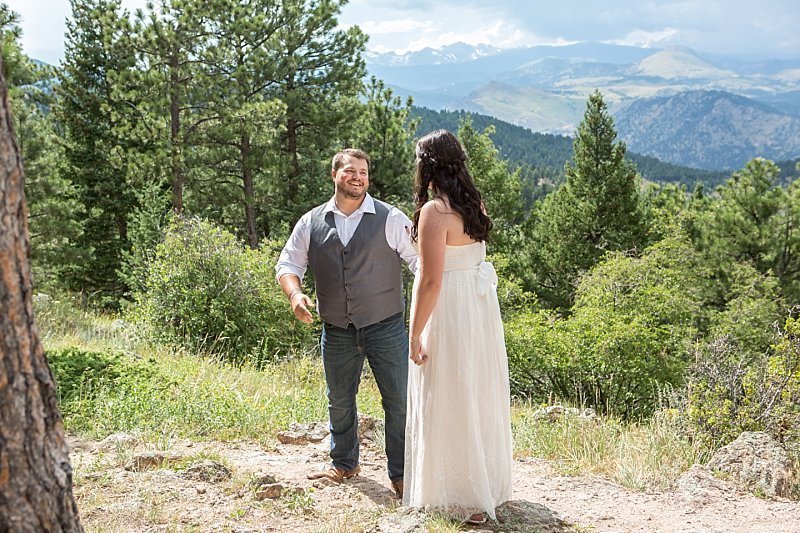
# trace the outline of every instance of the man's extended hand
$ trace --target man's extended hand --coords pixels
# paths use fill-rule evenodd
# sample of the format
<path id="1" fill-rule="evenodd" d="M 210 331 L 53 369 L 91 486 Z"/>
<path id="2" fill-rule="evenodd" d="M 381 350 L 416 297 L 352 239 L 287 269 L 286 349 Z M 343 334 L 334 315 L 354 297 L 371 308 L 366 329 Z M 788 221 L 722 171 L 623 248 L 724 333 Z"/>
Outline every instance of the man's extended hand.
<path id="1" fill-rule="evenodd" d="M 291 303 L 292 311 L 298 320 L 309 325 L 313 322 L 313 316 L 309 308 L 313 308 L 313 304 L 310 298 L 302 292 L 297 292 L 292 296 Z"/>

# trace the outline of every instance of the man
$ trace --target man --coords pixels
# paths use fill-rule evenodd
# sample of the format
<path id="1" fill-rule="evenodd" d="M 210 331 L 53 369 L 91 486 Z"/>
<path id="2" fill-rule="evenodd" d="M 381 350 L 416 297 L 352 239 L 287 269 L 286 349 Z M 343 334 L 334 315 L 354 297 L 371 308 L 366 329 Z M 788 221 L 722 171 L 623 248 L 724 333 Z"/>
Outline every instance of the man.
<path id="1" fill-rule="evenodd" d="M 386 451 L 389 477 L 394 491 L 402 498 L 405 434 L 408 338 L 403 319 L 404 303 L 402 284 L 401 258 L 414 270 L 417 256 L 409 237 L 410 219 L 397 208 L 373 199 L 367 192 L 369 181 L 369 156 L 360 150 L 346 149 L 333 156 L 331 173 L 335 188 L 334 198 L 303 215 L 295 227 L 281 254 L 276 267 L 276 276 L 298 321 L 312 323 L 311 299 L 302 292 L 301 281 L 308 266 L 314 274 L 318 311 L 323 323 L 321 346 L 329 406 L 332 466 L 326 471 L 309 474 L 310 479 L 327 478 L 337 483 L 360 473 L 357 427 L 356 396 L 365 357 L 369 363 L 381 393 L 385 416 Z"/>

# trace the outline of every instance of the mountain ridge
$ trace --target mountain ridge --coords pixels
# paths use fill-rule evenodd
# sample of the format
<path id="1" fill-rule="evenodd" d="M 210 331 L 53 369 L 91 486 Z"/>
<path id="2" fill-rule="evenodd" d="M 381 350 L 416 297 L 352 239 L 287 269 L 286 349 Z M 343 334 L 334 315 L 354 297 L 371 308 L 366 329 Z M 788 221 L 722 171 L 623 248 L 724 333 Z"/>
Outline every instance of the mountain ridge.
<path id="1" fill-rule="evenodd" d="M 800 115 L 800 57 L 767 58 L 763 57 L 710 54 L 685 47 L 645 48 L 598 43 L 578 43 L 565 46 L 541 46 L 507 50 L 465 61 L 428 65 L 383 66 L 367 63 L 370 72 L 380 78 L 399 95 L 412 97 L 417 105 L 443 111 L 460 109 L 493 116 L 542 133 L 571 133 L 581 119 L 584 102 L 595 89 L 601 91 L 612 115 L 622 117 L 624 138 L 641 153 L 683 166 L 719 170 L 738 168 L 742 162 L 757 156 L 782 159 L 800 156 L 795 121 Z M 669 121 L 669 112 L 655 110 L 658 106 L 671 105 L 665 98 L 707 90 L 711 96 L 681 108 L 682 112 Z M 754 127 L 746 128 L 739 114 L 743 113 Z M 746 102 L 727 98 L 722 93 L 750 100 Z M 633 112 L 645 114 L 633 118 Z"/>

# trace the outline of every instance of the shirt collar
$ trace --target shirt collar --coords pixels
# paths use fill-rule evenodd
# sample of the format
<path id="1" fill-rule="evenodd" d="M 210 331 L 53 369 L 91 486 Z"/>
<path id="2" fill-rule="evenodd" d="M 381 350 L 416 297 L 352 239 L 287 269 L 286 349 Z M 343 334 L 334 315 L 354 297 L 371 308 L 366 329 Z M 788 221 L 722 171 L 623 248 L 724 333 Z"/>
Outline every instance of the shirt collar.
<path id="1" fill-rule="evenodd" d="M 360 212 L 363 213 L 375 214 L 374 200 L 367 192 L 365 198 L 360 207 L 349 216 Z M 335 195 L 325 205 L 323 212 L 333 212 L 336 214 L 344 215 L 336 206 L 335 199 Z"/>

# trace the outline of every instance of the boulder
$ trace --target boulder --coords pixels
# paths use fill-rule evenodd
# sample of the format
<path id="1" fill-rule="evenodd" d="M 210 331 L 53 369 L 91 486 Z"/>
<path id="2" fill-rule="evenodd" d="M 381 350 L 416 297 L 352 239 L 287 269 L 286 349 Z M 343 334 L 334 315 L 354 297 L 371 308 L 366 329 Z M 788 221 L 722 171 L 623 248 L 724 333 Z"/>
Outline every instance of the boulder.
<path id="1" fill-rule="evenodd" d="M 143 452 L 135 455 L 125 466 L 125 470 L 138 472 L 146 470 L 163 468 L 180 461 L 182 457 L 178 455 L 160 452 Z"/>
<path id="2" fill-rule="evenodd" d="M 778 442 L 768 434 L 761 432 L 744 432 L 734 441 L 718 450 L 707 464 L 708 468 L 742 486 L 758 496 L 770 498 L 781 497 L 788 497 L 791 490 L 793 475 L 790 461 L 786 452 Z"/>
<path id="3" fill-rule="evenodd" d="M 716 477 L 709 468 L 703 465 L 695 464 L 687 471 L 681 475 L 677 482 L 677 492 L 687 503 L 698 506 L 707 505 L 724 499 L 725 495 L 736 491 L 736 487 L 727 482 Z"/>
<path id="4" fill-rule="evenodd" d="M 218 482 L 225 481 L 231 478 L 231 472 L 226 466 L 219 462 L 211 460 L 203 460 L 189 466 L 183 473 L 184 478 L 197 481 L 214 482 Z"/>
<path id="5" fill-rule="evenodd" d="M 305 445 L 311 443 L 318 443 L 325 439 L 329 432 L 328 424 L 323 422 L 316 422 L 308 424 L 291 423 L 287 431 L 279 432 L 277 435 L 279 441 L 284 444 Z"/>

